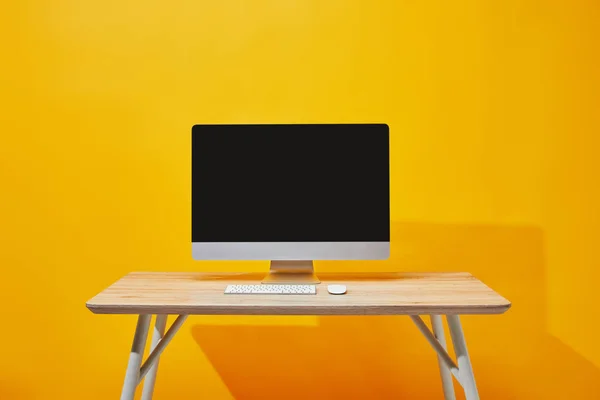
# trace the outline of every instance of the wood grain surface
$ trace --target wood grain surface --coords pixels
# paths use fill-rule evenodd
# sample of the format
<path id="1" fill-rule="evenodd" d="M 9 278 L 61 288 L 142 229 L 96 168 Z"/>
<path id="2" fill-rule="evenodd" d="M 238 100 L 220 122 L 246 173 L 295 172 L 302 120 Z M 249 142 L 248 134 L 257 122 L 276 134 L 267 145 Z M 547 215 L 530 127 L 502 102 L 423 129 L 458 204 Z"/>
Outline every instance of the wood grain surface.
<path id="1" fill-rule="evenodd" d="M 382 273 L 318 274 L 323 283 L 317 285 L 317 295 L 224 295 L 227 284 L 259 284 L 264 275 L 253 273 L 175 273 L 135 272 L 125 276 L 87 302 L 87 307 L 93 312 L 99 314 L 182 314 L 205 315 L 412 315 L 435 314 L 501 314 L 510 308 L 510 302 L 468 273 Z M 347 295 L 330 295 L 327 291 L 327 284 L 343 284 L 347 286 Z"/>

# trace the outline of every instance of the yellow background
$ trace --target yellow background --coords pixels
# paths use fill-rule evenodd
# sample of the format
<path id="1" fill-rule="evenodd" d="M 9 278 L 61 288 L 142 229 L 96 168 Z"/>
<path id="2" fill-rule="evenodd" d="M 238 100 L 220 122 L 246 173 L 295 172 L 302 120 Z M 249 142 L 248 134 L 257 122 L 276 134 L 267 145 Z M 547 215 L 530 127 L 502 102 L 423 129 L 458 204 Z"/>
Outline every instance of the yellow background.
<path id="1" fill-rule="evenodd" d="M 136 318 L 129 316 L 95 316 L 85 309 L 84 302 L 128 271 L 265 270 L 268 263 L 200 263 L 190 256 L 190 127 L 196 123 L 286 122 L 387 122 L 391 129 L 392 185 L 392 258 L 384 263 L 317 263 L 319 270 L 464 270 L 472 272 L 513 302 L 513 308 L 503 316 L 463 318 L 480 393 L 484 399 L 600 399 L 600 347 L 597 340 L 600 263 L 599 171 L 600 7 L 594 0 L 552 1 L 320 1 L 316 0 L 228 1 L 34 1 L 2 2 L 0 14 L 0 263 L 2 270 L 0 281 L 0 399 L 118 399 Z M 312 398 L 387 399 L 442 398 L 435 355 L 407 318 L 345 318 L 192 317 L 162 357 L 155 398 L 252 399 Z"/>

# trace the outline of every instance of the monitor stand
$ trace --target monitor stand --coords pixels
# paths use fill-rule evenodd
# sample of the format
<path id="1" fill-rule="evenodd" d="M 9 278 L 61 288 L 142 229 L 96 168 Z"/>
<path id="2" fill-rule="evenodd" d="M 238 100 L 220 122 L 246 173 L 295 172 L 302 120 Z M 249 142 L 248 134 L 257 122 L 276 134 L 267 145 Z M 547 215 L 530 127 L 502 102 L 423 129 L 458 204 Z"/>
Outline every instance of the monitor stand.
<path id="1" fill-rule="evenodd" d="M 320 281 L 315 274 L 312 260 L 293 261 L 273 260 L 270 265 L 270 272 L 262 281 L 263 284 L 319 284 Z"/>

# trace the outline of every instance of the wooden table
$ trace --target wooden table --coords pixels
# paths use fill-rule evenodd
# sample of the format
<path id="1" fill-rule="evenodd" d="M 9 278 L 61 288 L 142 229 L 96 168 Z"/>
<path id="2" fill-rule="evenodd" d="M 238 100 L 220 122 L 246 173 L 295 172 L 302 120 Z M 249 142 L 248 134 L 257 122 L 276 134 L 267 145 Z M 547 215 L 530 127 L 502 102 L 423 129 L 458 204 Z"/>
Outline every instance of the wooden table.
<path id="1" fill-rule="evenodd" d="M 445 400 L 456 399 L 451 379 L 453 375 L 464 389 L 467 400 L 479 399 L 476 385 L 459 316 L 467 314 L 502 314 L 510 308 L 510 302 L 468 273 L 381 273 L 319 274 L 322 283 L 317 285 L 317 295 L 224 295 L 227 284 L 258 284 L 264 275 L 246 273 L 136 273 L 127 275 L 87 302 L 87 307 L 96 314 L 139 314 L 121 397 L 122 400 L 133 400 L 136 388 L 145 377 L 142 400 L 152 399 L 159 357 L 189 315 L 408 315 L 437 353 Z M 456 363 L 447 352 L 442 316 L 446 316 L 456 355 Z M 143 364 L 142 359 L 152 315 L 156 315 L 150 355 Z M 333 283 L 347 285 L 347 294 L 335 296 L 328 294 L 326 286 Z M 166 319 L 169 314 L 179 315 L 165 333 Z M 430 315 L 432 330 L 423 322 L 422 315 Z"/>

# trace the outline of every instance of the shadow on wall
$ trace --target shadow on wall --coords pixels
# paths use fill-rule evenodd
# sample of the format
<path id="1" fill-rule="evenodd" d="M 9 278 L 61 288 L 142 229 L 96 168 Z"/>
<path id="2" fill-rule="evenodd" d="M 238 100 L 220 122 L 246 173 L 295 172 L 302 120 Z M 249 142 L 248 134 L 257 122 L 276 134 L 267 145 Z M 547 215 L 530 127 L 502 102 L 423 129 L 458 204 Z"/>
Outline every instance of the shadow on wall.
<path id="1" fill-rule="evenodd" d="M 546 305 L 543 235 L 539 228 L 515 226 L 480 226 L 413 223 L 392 223 L 392 256 L 385 262 L 323 262 L 316 265 L 320 271 L 469 271 L 513 302 L 513 307 L 503 316 L 463 316 L 463 323 L 481 397 L 488 399 L 543 399 L 600 398 L 600 371 L 571 349 L 547 333 L 545 317 Z M 435 354 L 407 317 L 320 317 L 316 326 L 195 325 L 192 329 L 192 335 L 235 399 L 398 399 L 441 399 L 442 395 Z M 462 391 L 457 387 L 458 398 L 462 398 Z"/>

